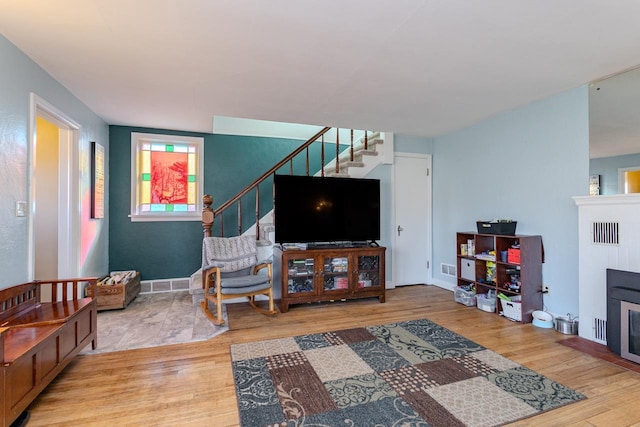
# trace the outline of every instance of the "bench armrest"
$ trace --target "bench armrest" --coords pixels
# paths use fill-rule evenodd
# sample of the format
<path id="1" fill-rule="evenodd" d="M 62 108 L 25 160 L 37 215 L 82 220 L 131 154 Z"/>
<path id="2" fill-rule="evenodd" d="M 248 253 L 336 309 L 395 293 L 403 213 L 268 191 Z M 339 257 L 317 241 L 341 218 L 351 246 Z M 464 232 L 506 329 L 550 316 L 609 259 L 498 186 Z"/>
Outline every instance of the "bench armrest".
<path id="1" fill-rule="evenodd" d="M 0 327 L 0 366 L 5 364 L 4 363 L 4 334 L 10 329 L 7 327 Z"/>
<path id="2" fill-rule="evenodd" d="M 37 280 L 33 282 L 41 287 L 47 285 L 51 286 L 52 301 L 77 300 L 86 297 L 85 287 L 81 287 L 81 285 L 86 283 L 88 287 L 91 287 L 93 292 L 91 294 L 95 297 L 97 294 L 97 277 L 85 277 L 81 278 L 58 279 L 50 280 Z"/>

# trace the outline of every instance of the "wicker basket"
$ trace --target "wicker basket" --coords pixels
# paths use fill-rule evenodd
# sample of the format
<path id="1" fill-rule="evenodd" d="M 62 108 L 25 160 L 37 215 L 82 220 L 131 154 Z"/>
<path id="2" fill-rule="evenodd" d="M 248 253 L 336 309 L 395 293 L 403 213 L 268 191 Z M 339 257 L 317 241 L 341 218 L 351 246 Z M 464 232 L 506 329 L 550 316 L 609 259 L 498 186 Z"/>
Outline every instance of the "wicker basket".
<path id="1" fill-rule="evenodd" d="M 511 297 L 512 301 L 501 300 L 502 310 L 504 316 L 510 319 L 518 321 L 522 321 L 522 305 L 520 301 L 521 297 L 516 295 L 515 297 Z"/>

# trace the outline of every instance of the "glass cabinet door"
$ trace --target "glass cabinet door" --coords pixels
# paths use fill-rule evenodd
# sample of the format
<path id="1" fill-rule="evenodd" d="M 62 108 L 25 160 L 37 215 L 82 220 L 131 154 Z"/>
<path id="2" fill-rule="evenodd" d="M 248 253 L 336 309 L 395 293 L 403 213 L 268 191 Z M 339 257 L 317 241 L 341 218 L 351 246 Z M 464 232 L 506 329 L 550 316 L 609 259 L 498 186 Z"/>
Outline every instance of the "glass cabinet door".
<path id="1" fill-rule="evenodd" d="M 304 293 L 314 293 L 314 275 L 315 267 L 313 258 L 307 258 L 305 259 L 289 259 L 287 267 L 288 269 L 288 282 L 287 293 L 289 294 Z"/>
<path id="2" fill-rule="evenodd" d="M 381 286 L 380 257 L 379 255 L 361 255 L 357 257 L 357 271 L 358 277 L 357 288 L 363 289 Z"/>
<path id="3" fill-rule="evenodd" d="M 328 256 L 323 258 L 323 290 L 326 291 L 339 290 L 343 291 L 349 289 L 349 272 L 348 257 L 332 257 Z"/>

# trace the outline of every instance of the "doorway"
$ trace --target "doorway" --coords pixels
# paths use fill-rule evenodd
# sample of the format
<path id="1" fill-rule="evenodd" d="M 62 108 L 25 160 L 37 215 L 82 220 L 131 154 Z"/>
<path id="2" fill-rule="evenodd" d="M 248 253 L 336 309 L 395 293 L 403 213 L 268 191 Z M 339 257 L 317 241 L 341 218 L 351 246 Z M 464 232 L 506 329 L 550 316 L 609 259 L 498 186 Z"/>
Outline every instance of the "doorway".
<path id="1" fill-rule="evenodd" d="M 431 155 L 404 153 L 395 153 L 394 160 L 394 237 L 392 257 L 394 285 L 398 286 L 429 283 L 432 277 L 431 260 L 432 237 L 431 232 L 431 187 Z"/>
<path id="2" fill-rule="evenodd" d="M 636 166 L 637 167 L 618 168 L 619 177 L 619 192 L 623 194 L 640 193 L 640 167 Z"/>
<path id="3" fill-rule="evenodd" d="M 29 279 L 50 279 L 64 277 L 78 277 L 80 273 L 79 240 L 80 215 L 78 143 L 80 126 L 55 107 L 36 95 L 31 93 L 30 118 L 29 187 Z"/>

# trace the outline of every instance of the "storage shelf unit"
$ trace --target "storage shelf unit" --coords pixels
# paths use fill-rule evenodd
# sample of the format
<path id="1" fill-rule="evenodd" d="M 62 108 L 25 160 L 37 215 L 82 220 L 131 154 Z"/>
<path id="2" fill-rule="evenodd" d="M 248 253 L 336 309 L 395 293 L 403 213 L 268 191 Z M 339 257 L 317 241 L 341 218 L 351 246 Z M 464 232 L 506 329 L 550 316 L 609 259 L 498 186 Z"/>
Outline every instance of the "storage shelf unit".
<path id="1" fill-rule="evenodd" d="M 543 248 L 541 235 L 502 235 L 482 234 L 471 232 L 458 232 L 456 240 L 457 254 L 457 286 L 473 284 L 476 289 L 476 294 L 486 294 L 491 290 L 497 293 L 501 292 L 510 297 L 517 296 L 521 297 L 522 323 L 530 323 L 532 319 L 532 311 L 543 309 L 542 278 Z M 463 245 L 468 245 L 470 241 L 476 250 L 472 253 L 461 251 Z M 502 300 L 497 298 L 496 313 L 500 314 L 502 310 Z M 519 251 L 514 251 L 515 246 L 519 246 Z M 507 258 L 503 259 L 502 254 L 507 254 Z M 493 252 L 493 256 L 487 253 Z"/>
<path id="2" fill-rule="evenodd" d="M 336 247 L 327 249 L 285 250 L 274 248 L 274 287 L 280 282 L 282 289 L 280 308 L 281 312 L 287 312 L 290 304 L 296 304 L 314 302 L 371 297 L 378 297 L 380 302 L 385 302 L 385 247 Z"/>

